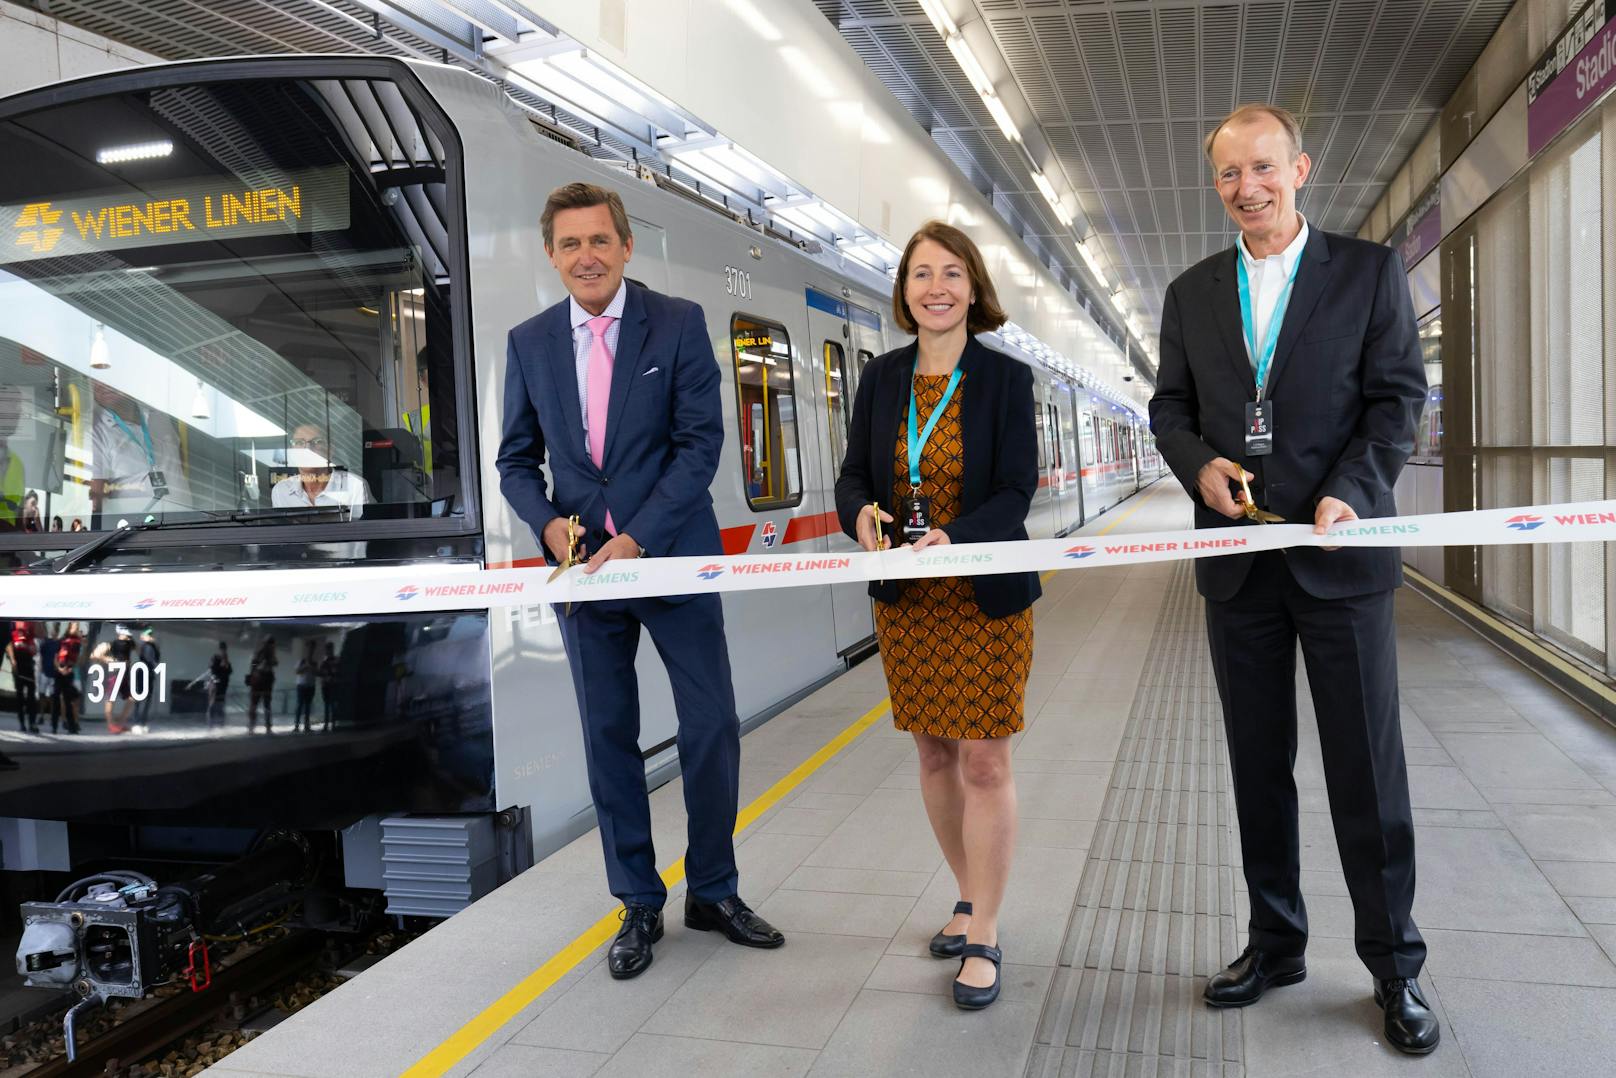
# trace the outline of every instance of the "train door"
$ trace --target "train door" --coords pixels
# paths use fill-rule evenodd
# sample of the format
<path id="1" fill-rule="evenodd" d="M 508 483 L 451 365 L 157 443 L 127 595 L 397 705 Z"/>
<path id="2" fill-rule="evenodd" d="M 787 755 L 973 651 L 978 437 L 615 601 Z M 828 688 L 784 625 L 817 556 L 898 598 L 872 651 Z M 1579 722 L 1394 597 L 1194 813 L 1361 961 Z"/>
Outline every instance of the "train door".
<path id="1" fill-rule="evenodd" d="M 1059 448 L 1060 466 L 1058 487 L 1063 529 L 1069 531 L 1079 526 L 1083 519 L 1082 503 L 1073 390 L 1065 383 L 1055 383 L 1051 388 L 1055 418 L 1055 438 Z"/>
<path id="2" fill-rule="evenodd" d="M 816 416 L 825 480 L 823 511 L 815 517 L 797 517 L 788 524 L 787 539 L 814 540 L 815 549 L 833 554 L 858 550 L 857 544 L 843 533 L 834 506 L 834 484 L 842 466 L 858 372 L 858 338 L 850 313 L 853 308 L 840 299 L 813 288 L 806 289 L 811 354 L 819 361 L 813 365 L 816 395 L 823 403 Z M 873 614 L 865 585 L 851 583 L 830 586 L 837 652 L 842 655 L 862 645 L 873 633 Z"/>

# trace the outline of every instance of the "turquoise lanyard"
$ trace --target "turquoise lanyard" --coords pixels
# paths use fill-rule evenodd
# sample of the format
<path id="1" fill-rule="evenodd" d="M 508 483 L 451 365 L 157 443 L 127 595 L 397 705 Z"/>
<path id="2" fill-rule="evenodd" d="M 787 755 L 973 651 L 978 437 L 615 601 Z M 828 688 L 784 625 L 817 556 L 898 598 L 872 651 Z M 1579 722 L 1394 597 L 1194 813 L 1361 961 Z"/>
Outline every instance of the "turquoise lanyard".
<path id="1" fill-rule="evenodd" d="M 1276 303 L 1260 351 L 1257 344 L 1249 281 L 1244 257 L 1237 249 L 1238 290 L 1244 337 L 1251 360 L 1254 364 L 1257 399 L 1261 401 L 1267 376 L 1276 351 L 1279 334 L 1291 294 L 1302 260 L 1299 253 L 1289 277 Z"/>
<path id="2" fill-rule="evenodd" d="M 918 419 L 915 386 L 912 377 L 908 419 L 907 442 L 909 467 L 912 493 L 917 492 L 921 484 L 920 469 L 921 453 L 941 416 L 945 411 L 964 373 L 957 364 L 951 375 L 943 396 L 932 412 L 927 423 L 917 438 Z"/>
<path id="3" fill-rule="evenodd" d="M 137 407 L 137 414 L 140 414 L 140 424 L 144 442 L 143 446 L 148 462 L 149 470 L 155 470 L 156 464 L 152 439 L 144 416 Z M 114 411 L 109 411 L 114 421 L 129 438 L 140 445 L 140 440 L 135 438 L 134 433 L 119 415 Z"/>

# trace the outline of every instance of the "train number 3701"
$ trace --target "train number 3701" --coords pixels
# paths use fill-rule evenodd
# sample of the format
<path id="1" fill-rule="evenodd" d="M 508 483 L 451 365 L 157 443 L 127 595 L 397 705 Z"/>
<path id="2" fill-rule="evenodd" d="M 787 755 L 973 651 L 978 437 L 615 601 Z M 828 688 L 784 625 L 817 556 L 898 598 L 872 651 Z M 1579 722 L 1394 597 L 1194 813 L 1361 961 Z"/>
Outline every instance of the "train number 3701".
<path id="1" fill-rule="evenodd" d="M 749 272 L 730 266 L 725 266 L 724 271 L 726 279 L 726 290 L 729 295 L 747 300 L 753 297 Z"/>
<path id="2" fill-rule="evenodd" d="M 167 678 L 166 663 L 159 662 L 154 666 L 138 663 L 109 662 L 90 666 L 87 672 L 86 696 L 89 703 L 99 703 L 108 698 L 144 701 L 155 693 L 155 700 L 162 703 L 167 697 Z"/>

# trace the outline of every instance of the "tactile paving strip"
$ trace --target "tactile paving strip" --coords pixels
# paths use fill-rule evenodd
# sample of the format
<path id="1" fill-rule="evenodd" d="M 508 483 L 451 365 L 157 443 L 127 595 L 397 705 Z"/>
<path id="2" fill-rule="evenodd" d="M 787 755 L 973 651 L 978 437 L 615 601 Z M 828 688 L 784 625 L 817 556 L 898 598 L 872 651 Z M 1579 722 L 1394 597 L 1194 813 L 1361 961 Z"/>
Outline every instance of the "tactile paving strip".
<path id="1" fill-rule="evenodd" d="M 1240 1012 L 1207 1008 L 1199 996 L 1204 979 L 1237 954 L 1233 807 L 1219 701 L 1208 652 L 1202 602 L 1195 592 L 1190 564 L 1178 564 L 1166 593 L 1068 925 L 1057 970 L 1040 1021 L 1026 1074 L 1030 1078 L 1244 1078 Z"/>

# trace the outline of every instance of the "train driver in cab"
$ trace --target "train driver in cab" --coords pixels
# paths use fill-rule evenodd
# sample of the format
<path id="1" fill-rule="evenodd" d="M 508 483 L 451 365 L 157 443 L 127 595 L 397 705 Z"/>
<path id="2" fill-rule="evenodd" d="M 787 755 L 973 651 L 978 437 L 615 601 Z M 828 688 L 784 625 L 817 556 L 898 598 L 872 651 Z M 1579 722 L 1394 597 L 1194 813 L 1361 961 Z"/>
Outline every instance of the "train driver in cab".
<path id="1" fill-rule="evenodd" d="M 319 506 L 346 508 L 346 519 L 359 520 L 363 514 L 363 507 L 371 501 L 371 494 L 365 479 L 333 463 L 328 432 L 316 424 L 304 423 L 293 429 L 286 461 L 298 469 L 297 473 L 280 480 L 271 488 L 271 505 L 276 508 L 297 508 Z"/>
<path id="2" fill-rule="evenodd" d="M 509 334 L 504 393 L 503 436 L 496 459 L 503 493 L 554 564 L 586 559 L 586 572 L 613 571 L 610 562 L 647 556 L 716 556 L 724 552 L 710 493 L 724 440 L 720 373 L 700 306 L 654 292 L 623 278 L 634 248 L 630 222 L 620 196 L 599 186 L 573 182 L 551 192 L 540 217 L 544 247 L 569 297 L 516 327 Z M 651 965 L 653 944 L 662 937 L 666 890 L 656 864 L 645 769 L 638 742 L 640 727 L 635 661 L 642 629 L 650 634 L 672 684 L 688 824 L 686 926 L 721 932 L 736 944 L 777 948 L 785 938 L 740 899 L 733 841 L 738 796 L 739 728 L 719 595 L 709 594 L 583 602 L 557 612 L 581 716 L 591 794 L 597 811 L 610 891 L 624 904 L 622 927 L 608 953 L 608 972 L 615 979 L 633 978 Z"/>

